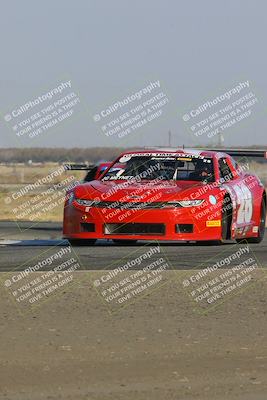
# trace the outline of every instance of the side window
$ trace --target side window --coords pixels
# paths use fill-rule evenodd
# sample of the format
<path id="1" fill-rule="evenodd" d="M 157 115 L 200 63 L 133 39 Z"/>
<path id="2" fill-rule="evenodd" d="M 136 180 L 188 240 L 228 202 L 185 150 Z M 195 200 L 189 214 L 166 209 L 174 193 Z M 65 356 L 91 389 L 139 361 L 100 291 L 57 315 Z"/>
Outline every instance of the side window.
<path id="1" fill-rule="evenodd" d="M 95 180 L 96 175 L 97 171 L 97 166 L 89 170 L 84 179 L 84 182 L 89 182 Z"/>
<path id="2" fill-rule="evenodd" d="M 233 179 L 233 175 L 231 170 L 227 162 L 227 160 L 226 158 L 222 158 L 220 159 L 219 160 L 219 164 L 220 178 L 222 182 L 228 181 L 232 179 Z"/>
<path id="3" fill-rule="evenodd" d="M 231 157 L 231 162 L 234 169 L 233 176 L 234 177 L 238 177 L 240 174 L 240 166 L 236 160 Z"/>

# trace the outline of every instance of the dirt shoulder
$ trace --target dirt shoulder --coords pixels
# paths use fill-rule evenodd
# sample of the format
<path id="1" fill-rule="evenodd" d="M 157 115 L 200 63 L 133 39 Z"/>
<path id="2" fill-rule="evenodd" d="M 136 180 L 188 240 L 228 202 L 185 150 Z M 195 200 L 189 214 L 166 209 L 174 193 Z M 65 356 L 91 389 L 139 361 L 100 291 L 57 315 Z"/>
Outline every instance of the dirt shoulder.
<path id="1" fill-rule="evenodd" d="M 110 315 L 100 298 L 88 282 L 99 277 L 102 272 L 80 272 L 81 282 L 30 312 L 21 314 L 8 293 L 3 288 L 0 293 L 1 308 L 0 383 L 0 398 L 14 400 L 62 399 L 81 400 L 126 400 L 169 399 L 232 400 L 261 400 L 267 396 L 267 343 L 266 339 L 267 285 L 264 279 L 207 314 L 199 314 L 173 279 L 153 293 Z"/>

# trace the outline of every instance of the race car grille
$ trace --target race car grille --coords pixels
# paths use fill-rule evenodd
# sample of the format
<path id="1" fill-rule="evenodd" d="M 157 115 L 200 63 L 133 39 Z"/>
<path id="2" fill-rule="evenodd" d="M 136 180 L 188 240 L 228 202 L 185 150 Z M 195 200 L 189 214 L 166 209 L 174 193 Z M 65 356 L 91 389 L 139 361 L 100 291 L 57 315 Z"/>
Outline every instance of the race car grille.
<path id="1" fill-rule="evenodd" d="M 81 223 L 82 230 L 85 232 L 95 232 L 95 224 L 91 223 Z"/>
<path id="2" fill-rule="evenodd" d="M 148 209 L 161 209 L 167 206 L 167 202 L 133 202 L 105 201 L 101 201 L 94 204 L 93 207 L 101 208 L 116 209 L 141 209 L 139 210 Z M 176 207 L 181 207 L 177 203 Z"/>
<path id="3" fill-rule="evenodd" d="M 193 233 L 193 224 L 176 224 L 176 233 Z"/>
<path id="4" fill-rule="evenodd" d="M 165 225 L 160 223 L 125 223 L 127 224 L 120 223 L 117 224 L 115 223 L 104 224 L 104 232 L 105 234 L 120 235 L 164 235 L 165 233 Z"/>

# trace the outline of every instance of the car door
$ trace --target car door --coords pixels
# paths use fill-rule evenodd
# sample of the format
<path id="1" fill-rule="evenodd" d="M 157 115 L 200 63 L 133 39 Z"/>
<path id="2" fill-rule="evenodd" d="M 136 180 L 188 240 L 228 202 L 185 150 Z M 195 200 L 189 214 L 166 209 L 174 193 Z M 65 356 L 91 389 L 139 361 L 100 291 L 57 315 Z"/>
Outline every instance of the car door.
<path id="1" fill-rule="evenodd" d="M 232 164 L 230 157 L 223 157 L 219 159 L 219 167 L 220 179 L 223 185 L 230 195 L 232 200 L 233 206 L 233 226 L 237 234 L 243 234 L 250 228 L 253 223 L 253 192 L 250 190 L 249 185 L 243 174 L 238 172 L 237 165 Z"/>

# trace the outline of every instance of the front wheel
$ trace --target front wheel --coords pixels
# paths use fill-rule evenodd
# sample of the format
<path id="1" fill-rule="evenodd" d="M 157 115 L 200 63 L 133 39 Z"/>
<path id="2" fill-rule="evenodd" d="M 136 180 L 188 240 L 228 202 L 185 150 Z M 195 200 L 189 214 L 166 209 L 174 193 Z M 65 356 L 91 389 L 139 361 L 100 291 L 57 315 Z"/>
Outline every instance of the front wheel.
<path id="1" fill-rule="evenodd" d="M 264 238 L 265 230 L 266 212 L 266 204 L 264 198 L 262 199 L 261 208 L 260 222 L 259 227 L 258 236 L 254 238 L 248 238 L 245 240 L 249 243 L 258 243 L 262 242 L 263 238 Z"/>

